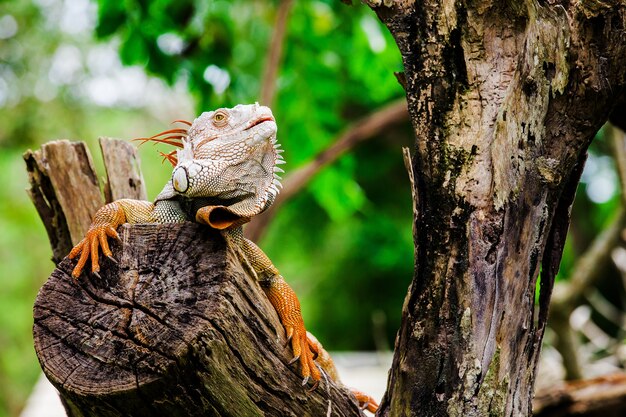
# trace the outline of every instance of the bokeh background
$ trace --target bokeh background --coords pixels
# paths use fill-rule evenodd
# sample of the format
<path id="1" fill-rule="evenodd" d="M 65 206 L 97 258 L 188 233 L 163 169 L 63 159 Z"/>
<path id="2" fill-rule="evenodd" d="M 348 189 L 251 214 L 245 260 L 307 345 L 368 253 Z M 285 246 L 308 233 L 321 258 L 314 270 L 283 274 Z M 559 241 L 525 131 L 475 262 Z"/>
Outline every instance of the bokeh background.
<path id="1" fill-rule="evenodd" d="M 370 9 L 356 1 L 351 7 L 339 1 L 73 0 L 0 0 L 0 303 L 0 417 L 18 416 L 40 372 L 32 345 L 32 307 L 37 291 L 53 268 L 46 232 L 27 194 L 28 182 L 21 154 L 53 139 L 85 140 L 91 149 L 97 169 L 104 176 L 96 142 L 99 135 L 128 139 L 150 135 L 168 129 L 174 119 L 192 120 L 204 110 L 258 101 L 272 106 L 279 126 L 279 140 L 284 146 L 287 173 L 315 164 L 320 155 L 331 155 L 331 163 L 295 189 L 294 196 L 283 204 L 261 234 L 260 244 L 301 297 L 306 324 L 329 350 L 391 350 L 404 296 L 411 279 L 413 264 L 411 201 L 408 178 L 402 161 L 401 147 L 413 144 L 408 116 L 385 120 L 385 110 L 402 100 L 404 92 L 394 73 L 402 71 L 401 57 L 391 36 Z M 565 326 L 547 332 L 545 354 L 553 359 L 548 378 L 591 376 L 623 367 L 626 356 L 624 341 L 624 274 L 626 253 L 619 234 L 592 264 L 595 272 L 589 279 L 580 263 L 600 232 L 612 226 L 623 227 L 622 188 L 613 143 L 624 138 L 622 132 L 606 125 L 593 144 L 574 209 L 574 220 L 558 280 L 565 289 L 575 273 L 584 284 L 578 298 L 564 306 Z M 170 164 L 164 164 L 155 147 L 139 148 L 150 199 L 155 197 L 171 173 Z M 382 128 L 370 135 L 359 131 L 362 121 L 382 114 Z M 358 137 L 340 157 L 330 146 L 350 134 Z M 576 353 L 574 359 L 567 356 L 567 346 Z"/>

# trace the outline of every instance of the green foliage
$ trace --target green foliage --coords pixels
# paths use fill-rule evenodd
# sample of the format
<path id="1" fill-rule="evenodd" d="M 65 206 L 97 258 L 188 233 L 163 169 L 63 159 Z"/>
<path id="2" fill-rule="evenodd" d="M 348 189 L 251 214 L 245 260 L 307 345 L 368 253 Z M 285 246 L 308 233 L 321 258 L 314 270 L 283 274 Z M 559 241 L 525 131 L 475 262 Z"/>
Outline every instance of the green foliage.
<path id="1" fill-rule="evenodd" d="M 24 194 L 24 181 L 6 181 L 0 192 L 0 198 L 8 199 L 7 203 L 0 205 L 0 260 L 2 266 L 0 300 L 0 388 L 0 416 L 5 415 L 2 411 L 5 407 L 14 411 L 19 409 L 39 372 L 30 336 L 30 329 L 32 325 L 32 306 L 34 298 L 40 284 L 40 280 L 24 279 L 28 277 L 46 277 L 53 265 L 46 256 L 38 262 L 24 259 L 30 252 L 44 254 L 49 251 L 46 240 L 41 238 L 45 231 L 30 202 Z M 5 173 L 16 174 L 24 170 L 20 152 L 14 149 L 10 151 L 0 152 L 0 165 Z M 33 224 L 33 228 L 24 231 L 23 224 Z M 23 196 L 23 198 L 14 198 L 10 196 Z"/>
<path id="2" fill-rule="evenodd" d="M 394 133 L 390 134 L 357 150 L 353 160 L 355 180 L 363 189 L 364 199 L 359 209 L 348 215 L 342 213 L 342 218 L 332 218 L 311 193 L 303 193 L 289 203 L 278 215 L 263 245 L 269 255 L 293 285 L 302 302 L 303 312 L 311 331 L 330 349 L 370 349 L 392 346 L 399 324 L 401 304 L 412 275 L 413 255 L 410 194 L 400 191 L 410 186 L 403 165 L 388 162 L 376 170 L 371 167 L 379 160 L 394 161 L 400 153 L 387 145 Z M 408 132 L 401 132 L 409 141 Z M 382 182 L 380 173 L 385 173 Z M 379 318 L 385 319 L 381 325 Z"/>

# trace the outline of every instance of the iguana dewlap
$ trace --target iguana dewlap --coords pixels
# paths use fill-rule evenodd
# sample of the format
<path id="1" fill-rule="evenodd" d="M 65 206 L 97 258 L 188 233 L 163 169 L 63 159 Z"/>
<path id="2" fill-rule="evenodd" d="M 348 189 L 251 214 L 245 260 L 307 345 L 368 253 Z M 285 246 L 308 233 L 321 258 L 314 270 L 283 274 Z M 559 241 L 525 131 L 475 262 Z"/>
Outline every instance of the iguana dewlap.
<path id="1" fill-rule="evenodd" d="M 261 287 L 276 310 L 290 340 L 295 361 L 299 361 L 304 384 L 312 380 L 314 389 L 319 383 L 321 375 L 315 360 L 332 379 L 338 380 L 331 358 L 315 338 L 307 336 L 298 299 L 271 261 L 259 247 L 243 236 L 242 225 L 271 205 L 279 192 L 281 178 L 276 174 L 283 171 L 276 165 L 284 163 L 276 138 L 277 126 L 271 111 L 268 107 L 252 104 L 220 109 L 202 114 L 192 123 L 179 121 L 188 125 L 189 129 L 173 129 L 143 140 L 159 142 L 177 146 L 179 150 L 163 156 L 174 165 L 172 176 L 154 202 L 126 199 L 114 201 L 98 210 L 84 239 L 71 250 L 69 257 L 79 259 L 71 275 L 77 279 L 90 259 L 92 273 L 99 272 L 99 249 L 106 257 L 113 258 L 107 239 L 111 237 L 119 239 L 116 230 L 123 223 L 173 223 L 196 221 L 221 230 L 229 244 L 234 245 L 254 270 Z M 378 404 L 370 397 L 353 389 L 358 401 L 373 413 Z"/>

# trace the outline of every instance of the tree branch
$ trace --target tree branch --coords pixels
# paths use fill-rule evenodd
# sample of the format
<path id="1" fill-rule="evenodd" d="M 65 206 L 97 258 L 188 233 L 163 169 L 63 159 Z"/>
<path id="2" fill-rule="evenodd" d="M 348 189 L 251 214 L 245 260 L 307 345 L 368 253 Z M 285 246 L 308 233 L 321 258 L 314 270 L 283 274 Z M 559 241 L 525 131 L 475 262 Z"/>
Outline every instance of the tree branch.
<path id="1" fill-rule="evenodd" d="M 609 137 L 614 158 L 615 159 L 616 167 L 620 184 L 621 198 L 622 206 L 626 207 L 626 131 L 609 123 L 606 127 L 607 128 L 606 133 Z"/>
<path id="2" fill-rule="evenodd" d="M 279 208 L 307 185 L 312 178 L 322 169 L 333 162 L 345 153 L 363 141 L 373 137 L 382 132 L 388 127 L 408 120 L 408 115 L 405 99 L 400 99 L 361 119 L 353 124 L 328 147 L 318 154 L 308 163 L 288 174 L 283 182 L 283 188 L 272 206 L 262 214 L 257 216 L 246 226 L 245 231 L 248 238 L 254 241 L 259 241 L 269 223 Z"/>
<path id="3" fill-rule="evenodd" d="M 626 132 L 626 92 L 623 92 L 618 102 L 611 112 L 609 117 L 609 121 L 615 126 L 619 128 L 624 132 Z"/>
<path id="4" fill-rule="evenodd" d="M 415 274 L 403 306 L 403 315 L 386 393 L 378 413 L 382 416 L 455 415 L 529 415 L 537 365 L 553 282 L 560 258 L 581 159 L 596 132 L 604 123 L 625 85 L 626 43 L 621 35 L 626 9 L 623 4 L 605 8 L 608 2 L 511 2 L 423 2 L 377 0 L 368 2 L 393 35 L 403 56 L 408 107 L 417 140 L 412 160 L 417 200 Z M 538 274 L 542 268 L 546 274 L 541 276 L 539 313 L 535 304 Z M 419 363 L 415 370 L 405 365 Z"/>
<path id="5" fill-rule="evenodd" d="M 534 417 L 561 417 L 566 416 L 589 417 L 620 417 L 626 414 L 626 376 L 622 373 L 587 380 L 572 382 L 538 393 L 533 402 Z"/>
<path id="6" fill-rule="evenodd" d="M 293 5 L 293 0 L 281 0 L 278 8 L 271 41 L 266 58 L 264 73 L 260 93 L 260 100 L 263 105 L 272 106 L 274 99 L 276 88 L 277 75 L 282 57 L 282 53 L 284 44 L 289 13 Z"/>
<path id="7" fill-rule="evenodd" d="M 551 308 L 556 311 L 564 309 L 571 311 L 580 304 L 587 289 L 593 286 L 602 275 L 602 265 L 606 264 L 610 259 L 612 249 L 616 247 L 619 242 L 625 219 L 624 209 L 620 208 L 614 219 L 608 227 L 600 234 L 594 240 L 587 251 L 577 261 L 571 278 L 567 284 L 557 285 L 555 288 L 551 304 Z"/>

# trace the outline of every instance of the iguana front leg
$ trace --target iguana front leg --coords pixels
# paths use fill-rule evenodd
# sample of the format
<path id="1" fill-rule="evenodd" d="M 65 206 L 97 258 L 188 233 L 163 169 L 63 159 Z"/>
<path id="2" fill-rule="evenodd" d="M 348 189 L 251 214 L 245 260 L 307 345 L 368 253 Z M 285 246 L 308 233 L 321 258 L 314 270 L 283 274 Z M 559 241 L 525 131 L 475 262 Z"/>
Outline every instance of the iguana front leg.
<path id="1" fill-rule="evenodd" d="M 71 251 L 68 256 L 71 260 L 79 255 L 79 259 L 71 274 L 75 279 L 79 277 L 90 257 L 91 260 L 92 273 L 98 273 L 100 269 L 99 264 L 99 247 L 107 258 L 113 259 L 108 243 L 108 237 L 119 239 L 116 229 L 124 223 L 175 223 L 185 221 L 185 216 L 178 203 L 174 201 L 165 200 L 154 203 L 147 201 L 128 199 L 120 199 L 106 205 L 99 209 L 94 216 L 84 239 L 79 242 Z"/>
<path id="2" fill-rule="evenodd" d="M 321 378 L 321 374 L 314 360 L 319 353 L 316 346 L 308 338 L 301 312 L 300 303 L 295 293 L 280 274 L 271 261 L 259 247 L 251 241 L 244 238 L 241 226 L 236 228 L 224 230 L 223 233 L 230 243 L 241 249 L 246 258 L 256 273 L 261 287 L 267 296 L 270 302 L 277 312 L 286 332 L 287 337 L 290 341 L 294 357 L 292 362 L 299 361 L 304 386 L 311 378 L 314 382 L 313 389 L 317 386 Z M 202 209 L 200 209 L 196 218 L 199 222 L 204 223 Z"/>

